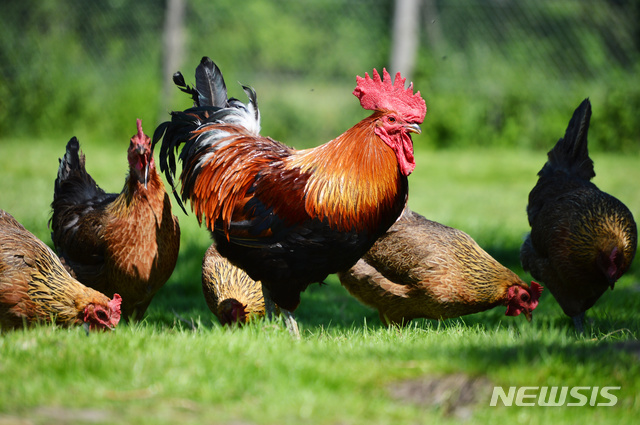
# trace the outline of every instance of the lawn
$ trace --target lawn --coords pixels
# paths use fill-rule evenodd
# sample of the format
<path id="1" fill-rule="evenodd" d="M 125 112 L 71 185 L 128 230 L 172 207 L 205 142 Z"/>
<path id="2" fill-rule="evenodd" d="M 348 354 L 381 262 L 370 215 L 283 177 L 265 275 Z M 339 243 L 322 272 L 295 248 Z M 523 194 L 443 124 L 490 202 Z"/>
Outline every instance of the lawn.
<path id="1" fill-rule="evenodd" d="M 376 313 L 349 296 L 333 275 L 324 286 L 313 285 L 303 295 L 297 314 L 303 339 L 295 342 L 280 323 L 257 323 L 241 329 L 223 329 L 206 307 L 200 288 L 200 264 L 210 238 L 193 217 L 177 212 L 182 227 L 181 253 L 173 277 L 158 294 L 142 323 L 119 326 L 114 332 L 85 335 L 82 330 L 42 327 L 0 335 L 0 424 L 218 424 L 223 425 L 302 424 L 342 425 L 375 424 L 491 423 L 556 424 L 598 423 L 633 424 L 640 410 L 640 269 L 637 258 L 631 270 L 587 314 L 589 324 L 586 335 L 578 336 L 548 291 L 543 294 L 533 321 L 504 316 L 504 308 L 443 322 L 420 320 L 403 329 L 382 327 Z M 525 211 L 528 194 L 546 157 L 545 152 L 509 150 L 423 150 L 417 137 L 417 169 L 410 179 L 410 206 L 427 217 L 464 230 L 477 240 L 487 251 L 526 280 L 532 279 L 519 267 L 518 248 L 528 228 Z M 0 144 L 0 208 L 7 210 L 45 242 L 51 244 L 47 223 L 55 175 L 66 140 L 2 140 Z M 615 407 L 523 407 L 489 406 L 493 387 L 617 387 Z M 596 171 L 595 184 L 626 202 L 636 217 L 640 217 L 639 156 L 593 153 Z M 94 144 L 80 137 L 89 171 L 106 191 L 120 191 L 125 178 L 127 137 L 121 141 Z M 593 397 L 594 404 L 608 400 Z"/>

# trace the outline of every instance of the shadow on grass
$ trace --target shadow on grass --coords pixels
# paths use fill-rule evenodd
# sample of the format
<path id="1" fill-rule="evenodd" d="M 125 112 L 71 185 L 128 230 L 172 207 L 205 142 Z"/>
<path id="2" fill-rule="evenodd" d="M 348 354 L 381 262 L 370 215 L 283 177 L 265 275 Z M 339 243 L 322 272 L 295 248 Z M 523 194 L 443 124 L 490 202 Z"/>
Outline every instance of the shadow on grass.
<path id="1" fill-rule="evenodd" d="M 331 274 L 324 284 L 320 285 L 316 284 L 310 285 L 302 295 L 300 306 L 296 312 L 297 320 L 306 326 L 328 326 L 348 329 L 354 326 L 362 326 L 366 320 L 367 327 L 382 327 L 377 311 L 362 304 L 348 293 L 341 285 L 337 276 Z"/>
<path id="2" fill-rule="evenodd" d="M 176 268 L 171 278 L 155 297 L 145 319 L 148 323 L 170 326 L 180 323 L 198 322 L 207 327 L 217 326 L 217 320 L 206 306 L 201 287 L 201 267 L 203 255 L 209 245 L 201 240 L 183 241 Z M 324 284 L 311 284 L 303 294 L 301 304 L 295 313 L 299 324 L 304 328 L 330 327 L 345 330 L 363 326 L 373 330 L 385 328 L 379 320 L 377 311 L 361 304 L 344 289 L 335 275 L 330 275 Z M 613 339 L 636 339 L 640 334 L 640 325 L 636 319 L 640 297 L 637 260 L 633 266 L 614 291 L 607 291 L 594 307 L 587 312 L 588 335 L 614 335 Z M 505 317 L 505 307 L 497 307 L 488 311 L 442 322 L 446 326 L 479 327 L 488 331 L 507 326 L 520 326 L 546 327 L 563 330 L 569 337 L 576 337 L 571 319 L 564 315 L 551 293 L 544 291 L 534 315 L 534 321 L 529 325 L 523 317 Z M 485 249 L 502 264 L 519 274 L 526 282 L 530 281 L 530 276 L 522 271 L 519 261 L 519 246 L 490 246 Z M 438 329 L 438 321 L 418 319 L 411 323 L 423 328 Z"/>
<path id="3" fill-rule="evenodd" d="M 149 323 L 156 323 L 166 325 L 171 325 L 177 321 L 200 321 L 204 324 L 209 324 L 216 319 L 208 308 L 203 295 L 201 283 L 201 272 L 203 256 L 208 247 L 193 242 L 187 243 L 182 242 L 179 255 L 175 270 L 170 279 L 156 295 L 150 306 L 145 319 Z"/>
<path id="4" fill-rule="evenodd" d="M 456 371 L 462 365 L 465 372 L 474 375 L 484 375 L 489 371 L 498 372 L 499 380 L 509 385 L 532 385 L 549 384 L 547 370 L 566 370 L 567 365 L 572 365 L 572 371 L 566 376 L 555 376 L 556 384 L 561 384 L 563 379 L 567 382 L 581 381 L 581 385 L 614 385 L 618 383 L 631 383 L 636 378 L 632 377 L 640 371 L 640 344 L 636 341 L 616 341 L 608 340 L 595 342 L 587 340 L 565 341 L 547 341 L 543 338 L 519 338 L 511 345 L 490 345 L 483 341 L 455 347 L 435 347 L 430 358 L 443 365 L 443 370 L 450 373 Z M 505 376 L 498 371 L 511 370 L 518 365 L 532 371 L 524 376 L 520 373 Z M 448 365 L 452 365 L 451 370 L 447 370 Z"/>

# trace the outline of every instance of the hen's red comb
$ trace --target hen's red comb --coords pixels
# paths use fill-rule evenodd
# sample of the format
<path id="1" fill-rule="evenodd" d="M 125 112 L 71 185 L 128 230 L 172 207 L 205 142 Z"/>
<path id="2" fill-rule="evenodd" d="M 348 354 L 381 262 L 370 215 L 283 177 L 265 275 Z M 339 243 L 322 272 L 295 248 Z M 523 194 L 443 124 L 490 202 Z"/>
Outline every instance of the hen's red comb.
<path id="1" fill-rule="evenodd" d="M 383 67 L 383 79 L 381 79 L 376 69 L 373 69 L 373 79 L 366 72 L 364 78 L 357 76 L 357 86 L 352 93 L 358 97 L 363 108 L 369 110 L 385 110 L 394 111 L 404 116 L 407 121 L 418 123 L 422 123 L 426 114 L 426 105 L 424 99 L 420 96 L 420 92 L 413 94 L 413 83 L 405 90 L 404 86 L 407 78 L 402 78 L 400 72 L 396 73 L 395 82 L 392 82 L 391 78 L 388 72 Z"/>
<path id="2" fill-rule="evenodd" d="M 531 295 L 531 299 L 534 300 L 538 300 L 544 288 L 541 285 L 534 281 L 531 281 L 531 290 L 530 288 Z"/>
<path id="3" fill-rule="evenodd" d="M 108 302 L 109 307 L 115 311 L 120 312 L 122 300 L 121 296 L 119 294 L 115 293 L 111 301 Z"/>
<path id="4" fill-rule="evenodd" d="M 142 128 L 141 120 L 139 119 L 137 119 L 137 134 L 133 137 L 136 137 L 142 141 L 145 139 L 145 135 Z"/>
<path id="5" fill-rule="evenodd" d="M 108 302 L 108 306 L 111 311 L 110 324 L 115 327 L 119 323 L 121 316 L 121 306 L 122 300 L 121 296 L 116 292 L 113 296 L 112 300 Z"/>

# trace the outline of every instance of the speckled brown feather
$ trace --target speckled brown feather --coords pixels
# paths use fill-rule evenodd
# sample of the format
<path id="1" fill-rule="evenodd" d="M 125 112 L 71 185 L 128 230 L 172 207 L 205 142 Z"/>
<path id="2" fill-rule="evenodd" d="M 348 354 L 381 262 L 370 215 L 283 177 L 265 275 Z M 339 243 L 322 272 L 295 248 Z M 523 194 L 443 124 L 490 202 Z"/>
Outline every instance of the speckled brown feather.
<path id="1" fill-rule="evenodd" d="M 3 330 L 21 327 L 26 324 L 55 321 L 58 325 L 67 326 L 82 324 L 84 320 L 84 309 L 90 304 L 96 304 L 108 309 L 109 298 L 103 294 L 85 286 L 70 276 L 52 250 L 28 231 L 9 214 L 0 209 L 0 326 Z"/>
<path id="2" fill-rule="evenodd" d="M 431 221 L 407 209 L 400 218 L 349 271 L 339 274 L 342 285 L 355 297 L 365 304 L 377 309 L 384 324 L 405 324 L 414 318 L 446 319 L 484 311 L 507 303 L 507 291 L 512 286 L 529 288 L 516 274 L 502 265 L 481 248 L 470 236 L 459 230 Z"/>
<path id="3" fill-rule="evenodd" d="M 209 308 L 223 325 L 232 324 L 235 318 L 240 325 L 256 318 L 265 317 L 265 305 L 262 290 L 262 285 L 252 279 L 241 269 L 233 265 L 218 253 L 213 243 L 205 253 L 202 268 L 202 287 L 206 302 Z M 242 315 L 232 310 L 235 308 L 242 308 Z"/>
<path id="4" fill-rule="evenodd" d="M 152 158 L 146 188 L 131 168 L 123 190 L 119 195 L 104 193 L 86 173 L 83 156 L 80 152 L 80 167 L 77 173 L 60 182 L 56 181 L 56 191 L 52 205 L 52 238 L 58 252 L 65 264 L 81 282 L 108 295 L 119 293 L 122 297 L 122 312 L 125 318 L 135 317 L 139 319 L 143 316 L 154 296 L 170 277 L 174 269 L 179 251 L 180 233 L 178 219 L 171 213 L 171 203 Z M 82 191 L 89 192 L 90 196 L 82 196 Z"/>

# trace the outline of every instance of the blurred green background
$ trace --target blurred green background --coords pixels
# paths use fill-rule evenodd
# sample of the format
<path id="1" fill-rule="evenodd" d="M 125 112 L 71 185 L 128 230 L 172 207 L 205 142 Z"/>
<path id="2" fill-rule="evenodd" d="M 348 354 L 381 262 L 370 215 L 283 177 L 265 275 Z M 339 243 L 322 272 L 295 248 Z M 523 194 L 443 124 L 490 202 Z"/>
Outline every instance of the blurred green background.
<path id="1" fill-rule="evenodd" d="M 352 95 L 356 76 L 375 68 L 392 67 L 394 0 L 319 0 L 241 1 L 174 0 L 102 1 L 70 0 L 13 0 L 0 3 L 0 138 L 34 138 L 61 139 L 61 144 L 75 134 L 82 142 L 103 143 L 131 136 L 136 116 L 142 119 L 148 133 L 174 109 L 189 107 L 189 99 L 172 86 L 171 73 L 181 69 L 190 84 L 201 56 L 208 55 L 221 67 L 232 95 L 245 99 L 237 81 L 256 88 L 263 116 L 263 133 L 301 149 L 328 141 L 366 115 Z M 558 137 L 573 109 L 587 96 L 592 100 L 594 113 L 590 149 L 638 153 L 640 94 L 640 0 L 418 0 L 415 65 L 400 71 L 410 76 L 427 101 L 428 114 L 416 148 L 480 147 L 485 146 L 537 148 L 547 150 Z M 167 58 L 169 41 L 176 43 L 171 58 Z M 168 24 L 183 8 L 183 18 Z"/>

